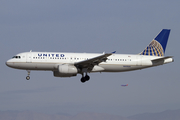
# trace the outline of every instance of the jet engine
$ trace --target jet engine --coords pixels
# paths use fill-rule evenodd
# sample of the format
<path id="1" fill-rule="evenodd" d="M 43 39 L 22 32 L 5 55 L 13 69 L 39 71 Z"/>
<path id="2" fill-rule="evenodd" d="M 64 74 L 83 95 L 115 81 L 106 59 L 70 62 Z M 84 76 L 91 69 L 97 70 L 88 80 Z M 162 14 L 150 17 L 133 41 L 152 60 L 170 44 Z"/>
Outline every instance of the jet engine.
<path id="1" fill-rule="evenodd" d="M 54 71 L 54 76 L 57 77 L 69 77 L 76 76 L 78 72 L 77 68 L 75 66 L 67 64 L 62 64 L 64 65 L 59 65 L 58 67 L 58 71 Z"/>

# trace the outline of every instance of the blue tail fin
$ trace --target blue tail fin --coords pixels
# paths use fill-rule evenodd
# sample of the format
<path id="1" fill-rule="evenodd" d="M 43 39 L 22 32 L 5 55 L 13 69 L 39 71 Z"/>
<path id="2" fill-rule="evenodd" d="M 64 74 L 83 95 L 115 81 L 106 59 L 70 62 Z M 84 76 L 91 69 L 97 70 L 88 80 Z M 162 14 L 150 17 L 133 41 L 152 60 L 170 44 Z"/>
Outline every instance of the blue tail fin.
<path id="1" fill-rule="evenodd" d="M 139 54 L 142 55 L 157 56 L 164 56 L 167 43 L 170 32 L 170 29 L 164 29 L 154 38 L 156 39 L 153 39 L 149 45 L 144 49 L 146 50 L 144 50 Z"/>

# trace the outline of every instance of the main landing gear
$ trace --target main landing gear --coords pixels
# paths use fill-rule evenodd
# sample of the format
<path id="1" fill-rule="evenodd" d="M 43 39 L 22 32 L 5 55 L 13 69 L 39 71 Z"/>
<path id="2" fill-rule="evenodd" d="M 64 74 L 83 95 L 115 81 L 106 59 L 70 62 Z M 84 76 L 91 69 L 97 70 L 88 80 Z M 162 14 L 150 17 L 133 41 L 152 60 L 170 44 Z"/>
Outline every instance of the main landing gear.
<path id="1" fill-rule="evenodd" d="M 90 78 L 91 77 L 87 75 L 87 72 L 84 78 L 84 75 L 82 74 L 81 82 L 83 83 L 89 80 Z"/>
<path id="2" fill-rule="evenodd" d="M 29 80 L 30 78 L 30 71 L 28 70 L 27 69 L 28 75 L 26 78 L 26 80 Z"/>
<path id="3" fill-rule="evenodd" d="M 83 83 L 89 80 L 90 78 L 87 74 L 86 76 L 81 78 L 81 82 Z"/>
<path id="4" fill-rule="evenodd" d="M 90 78 L 87 74 L 88 68 L 83 68 L 81 71 L 82 76 L 81 81 L 83 83 L 89 80 Z M 85 72 L 85 77 L 84 75 Z"/>

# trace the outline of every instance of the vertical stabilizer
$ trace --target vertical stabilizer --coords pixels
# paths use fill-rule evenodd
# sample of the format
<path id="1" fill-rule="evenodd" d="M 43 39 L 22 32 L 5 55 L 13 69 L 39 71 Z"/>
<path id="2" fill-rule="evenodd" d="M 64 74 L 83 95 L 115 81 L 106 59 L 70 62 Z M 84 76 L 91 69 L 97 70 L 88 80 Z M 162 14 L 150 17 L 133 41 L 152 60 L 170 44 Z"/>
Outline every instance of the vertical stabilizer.
<path id="1" fill-rule="evenodd" d="M 170 29 L 163 29 L 151 42 L 145 49 L 146 50 L 144 50 L 139 54 L 142 55 L 157 56 L 164 56 L 167 43 L 170 32 Z"/>

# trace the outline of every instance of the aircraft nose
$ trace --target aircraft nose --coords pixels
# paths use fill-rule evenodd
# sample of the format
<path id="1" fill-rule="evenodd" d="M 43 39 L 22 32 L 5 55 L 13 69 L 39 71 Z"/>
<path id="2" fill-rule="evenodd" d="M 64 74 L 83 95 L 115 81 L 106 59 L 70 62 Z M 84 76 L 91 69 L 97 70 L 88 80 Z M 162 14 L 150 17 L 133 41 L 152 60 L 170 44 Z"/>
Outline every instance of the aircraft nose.
<path id="1" fill-rule="evenodd" d="M 6 65 L 9 67 L 11 67 L 12 63 L 12 61 L 11 63 L 9 59 L 7 62 L 6 60 Z"/>
<path id="2" fill-rule="evenodd" d="M 6 65 L 9 66 L 9 61 L 6 61 Z"/>

